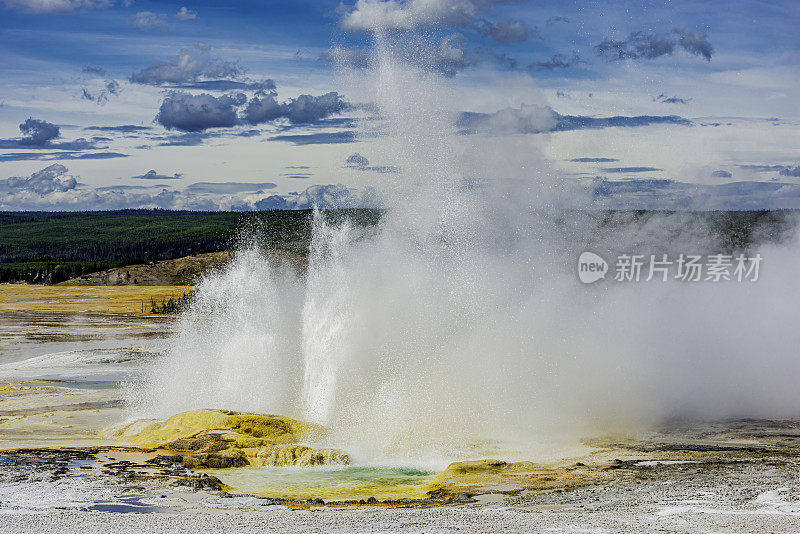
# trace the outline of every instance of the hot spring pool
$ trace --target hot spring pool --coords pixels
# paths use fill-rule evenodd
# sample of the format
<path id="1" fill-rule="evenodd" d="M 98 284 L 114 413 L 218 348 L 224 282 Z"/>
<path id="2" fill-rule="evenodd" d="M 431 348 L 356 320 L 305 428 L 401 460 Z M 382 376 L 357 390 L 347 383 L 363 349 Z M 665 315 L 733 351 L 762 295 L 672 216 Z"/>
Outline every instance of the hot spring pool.
<path id="1" fill-rule="evenodd" d="M 332 467 L 301 468 L 269 467 L 257 468 L 207 469 L 203 471 L 218 478 L 225 484 L 232 487 L 234 492 L 250 493 L 261 496 L 303 499 L 316 498 L 331 500 L 366 499 L 373 496 L 380 499 L 421 498 L 425 496 L 424 486 L 434 478 L 437 473 L 410 468 L 366 466 L 348 466 Z"/>

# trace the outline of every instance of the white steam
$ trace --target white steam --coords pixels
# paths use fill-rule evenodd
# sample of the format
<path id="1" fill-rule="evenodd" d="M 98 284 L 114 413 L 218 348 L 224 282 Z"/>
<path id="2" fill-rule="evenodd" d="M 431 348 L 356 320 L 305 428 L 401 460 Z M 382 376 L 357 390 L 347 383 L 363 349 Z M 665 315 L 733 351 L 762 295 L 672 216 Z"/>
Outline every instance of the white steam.
<path id="1" fill-rule="evenodd" d="M 696 283 L 664 282 L 582 285 L 576 275 L 574 261 L 589 246 L 597 252 L 621 251 L 648 254 L 666 250 L 689 253 L 708 251 L 715 245 L 706 232 L 676 215 L 653 218 L 645 225 L 606 226 L 595 217 L 564 210 L 586 200 L 549 172 L 528 136 L 458 136 L 452 130 L 453 99 L 442 79 L 396 57 L 390 39 L 378 32 L 370 73 L 348 75 L 354 91 L 366 91 L 377 106 L 386 136 L 373 142 L 381 160 L 403 169 L 387 183 L 389 209 L 376 229 L 364 230 L 349 224 L 334 225 L 315 215 L 308 271 L 301 275 L 273 263 L 253 248 L 242 250 L 229 268 L 204 280 L 197 289 L 198 303 L 180 320 L 171 350 L 148 380 L 138 406 L 147 413 L 161 416 L 201 407 L 280 413 L 321 423 L 331 428 L 334 442 L 359 458 L 374 461 L 439 461 L 489 455 L 540 457 L 545 449 L 592 433 L 642 428 L 673 416 L 797 416 L 800 331 L 796 326 L 793 297 L 800 294 L 799 243 L 763 248 L 762 276 L 758 282 Z"/>

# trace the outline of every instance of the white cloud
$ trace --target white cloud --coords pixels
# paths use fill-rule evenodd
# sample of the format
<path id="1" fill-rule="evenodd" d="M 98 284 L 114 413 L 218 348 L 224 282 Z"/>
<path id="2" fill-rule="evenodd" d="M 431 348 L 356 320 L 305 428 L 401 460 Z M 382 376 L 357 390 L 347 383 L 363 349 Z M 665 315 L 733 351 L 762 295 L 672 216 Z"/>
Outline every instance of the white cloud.
<path id="1" fill-rule="evenodd" d="M 138 28 L 143 31 L 164 30 L 169 28 L 166 15 L 147 11 L 142 11 L 134 15 L 133 20 L 133 24 Z"/>
<path id="2" fill-rule="evenodd" d="M 179 11 L 175 15 L 176 18 L 183 21 L 192 20 L 197 18 L 197 12 L 193 10 L 188 9 L 185 7 L 181 7 Z"/>
<path id="3" fill-rule="evenodd" d="M 79 9 L 105 8 L 114 4 L 113 0 L 4 0 L 3 3 L 6 8 L 13 9 L 29 13 L 40 14 L 48 14 L 69 13 Z"/>

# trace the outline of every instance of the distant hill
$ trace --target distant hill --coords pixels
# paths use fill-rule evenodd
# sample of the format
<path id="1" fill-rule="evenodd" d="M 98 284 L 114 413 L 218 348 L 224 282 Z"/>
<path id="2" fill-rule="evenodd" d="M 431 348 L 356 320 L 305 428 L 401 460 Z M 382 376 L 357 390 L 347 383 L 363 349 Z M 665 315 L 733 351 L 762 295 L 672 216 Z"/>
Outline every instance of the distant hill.
<path id="1" fill-rule="evenodd" d="M 57 285 L 69 286 L 130 285 L 153 286 L 190 286 L 198 282 L 201 276 L 211 270 L 224 267 L 233 257 L 233 252 L 226 251 L 201 254 L 168 260 L 160 260 L 144 264 L 130 265 L 91 273 L 61 282 Z M 272 261 L 284 262 L 299 272 L 304 271 L 307 265 L 307 258 L 300 254 L 279 250 L 266 251 Z"/>
<path id="2" fill-rule="evenodd" d="M 259 242 L 267 248 L 286 251 L 301 255 L 305 255 L 310 239 L 312 210 L 249 212 L 213 212 L 146 210 L 121 210 L 105 212 L 0 212 L 0 282 L 57 283 L 94 273 L 127 266 L 188 257 L 207 253 L 234 250 L 242 234 L 257 234 Z M 362 225 L 376 224 L 381 212 L 373 210 L 339 210 L 325 213 L 327 217 L 338 218 L 347 217 Z"/>

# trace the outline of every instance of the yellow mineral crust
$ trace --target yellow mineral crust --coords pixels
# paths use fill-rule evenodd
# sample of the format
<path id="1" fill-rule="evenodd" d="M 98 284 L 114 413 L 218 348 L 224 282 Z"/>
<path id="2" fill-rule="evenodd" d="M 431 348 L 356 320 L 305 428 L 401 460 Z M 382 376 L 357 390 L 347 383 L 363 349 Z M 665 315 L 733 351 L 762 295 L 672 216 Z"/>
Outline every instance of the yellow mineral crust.
<path id="1" fill-rule="evenodd" d="M 138 422 L 115 428 L 108 434 L 141 447 L 184 452 L 182 460 L 187 467 L 211 467 L 215 468 L 250 466 L 296 466 L 300 467 L 336 464 L 348 464 L 350 460 L 347 454 L 337 449 L 315 449 L 301 444 L 302 441 L 314 441 L 324 436 L 324 427 L 281 416 L 236 412 L 224 410 L 201 409 L 175 415 L 162 422 L 154 422 L 144 427 Z"/>

